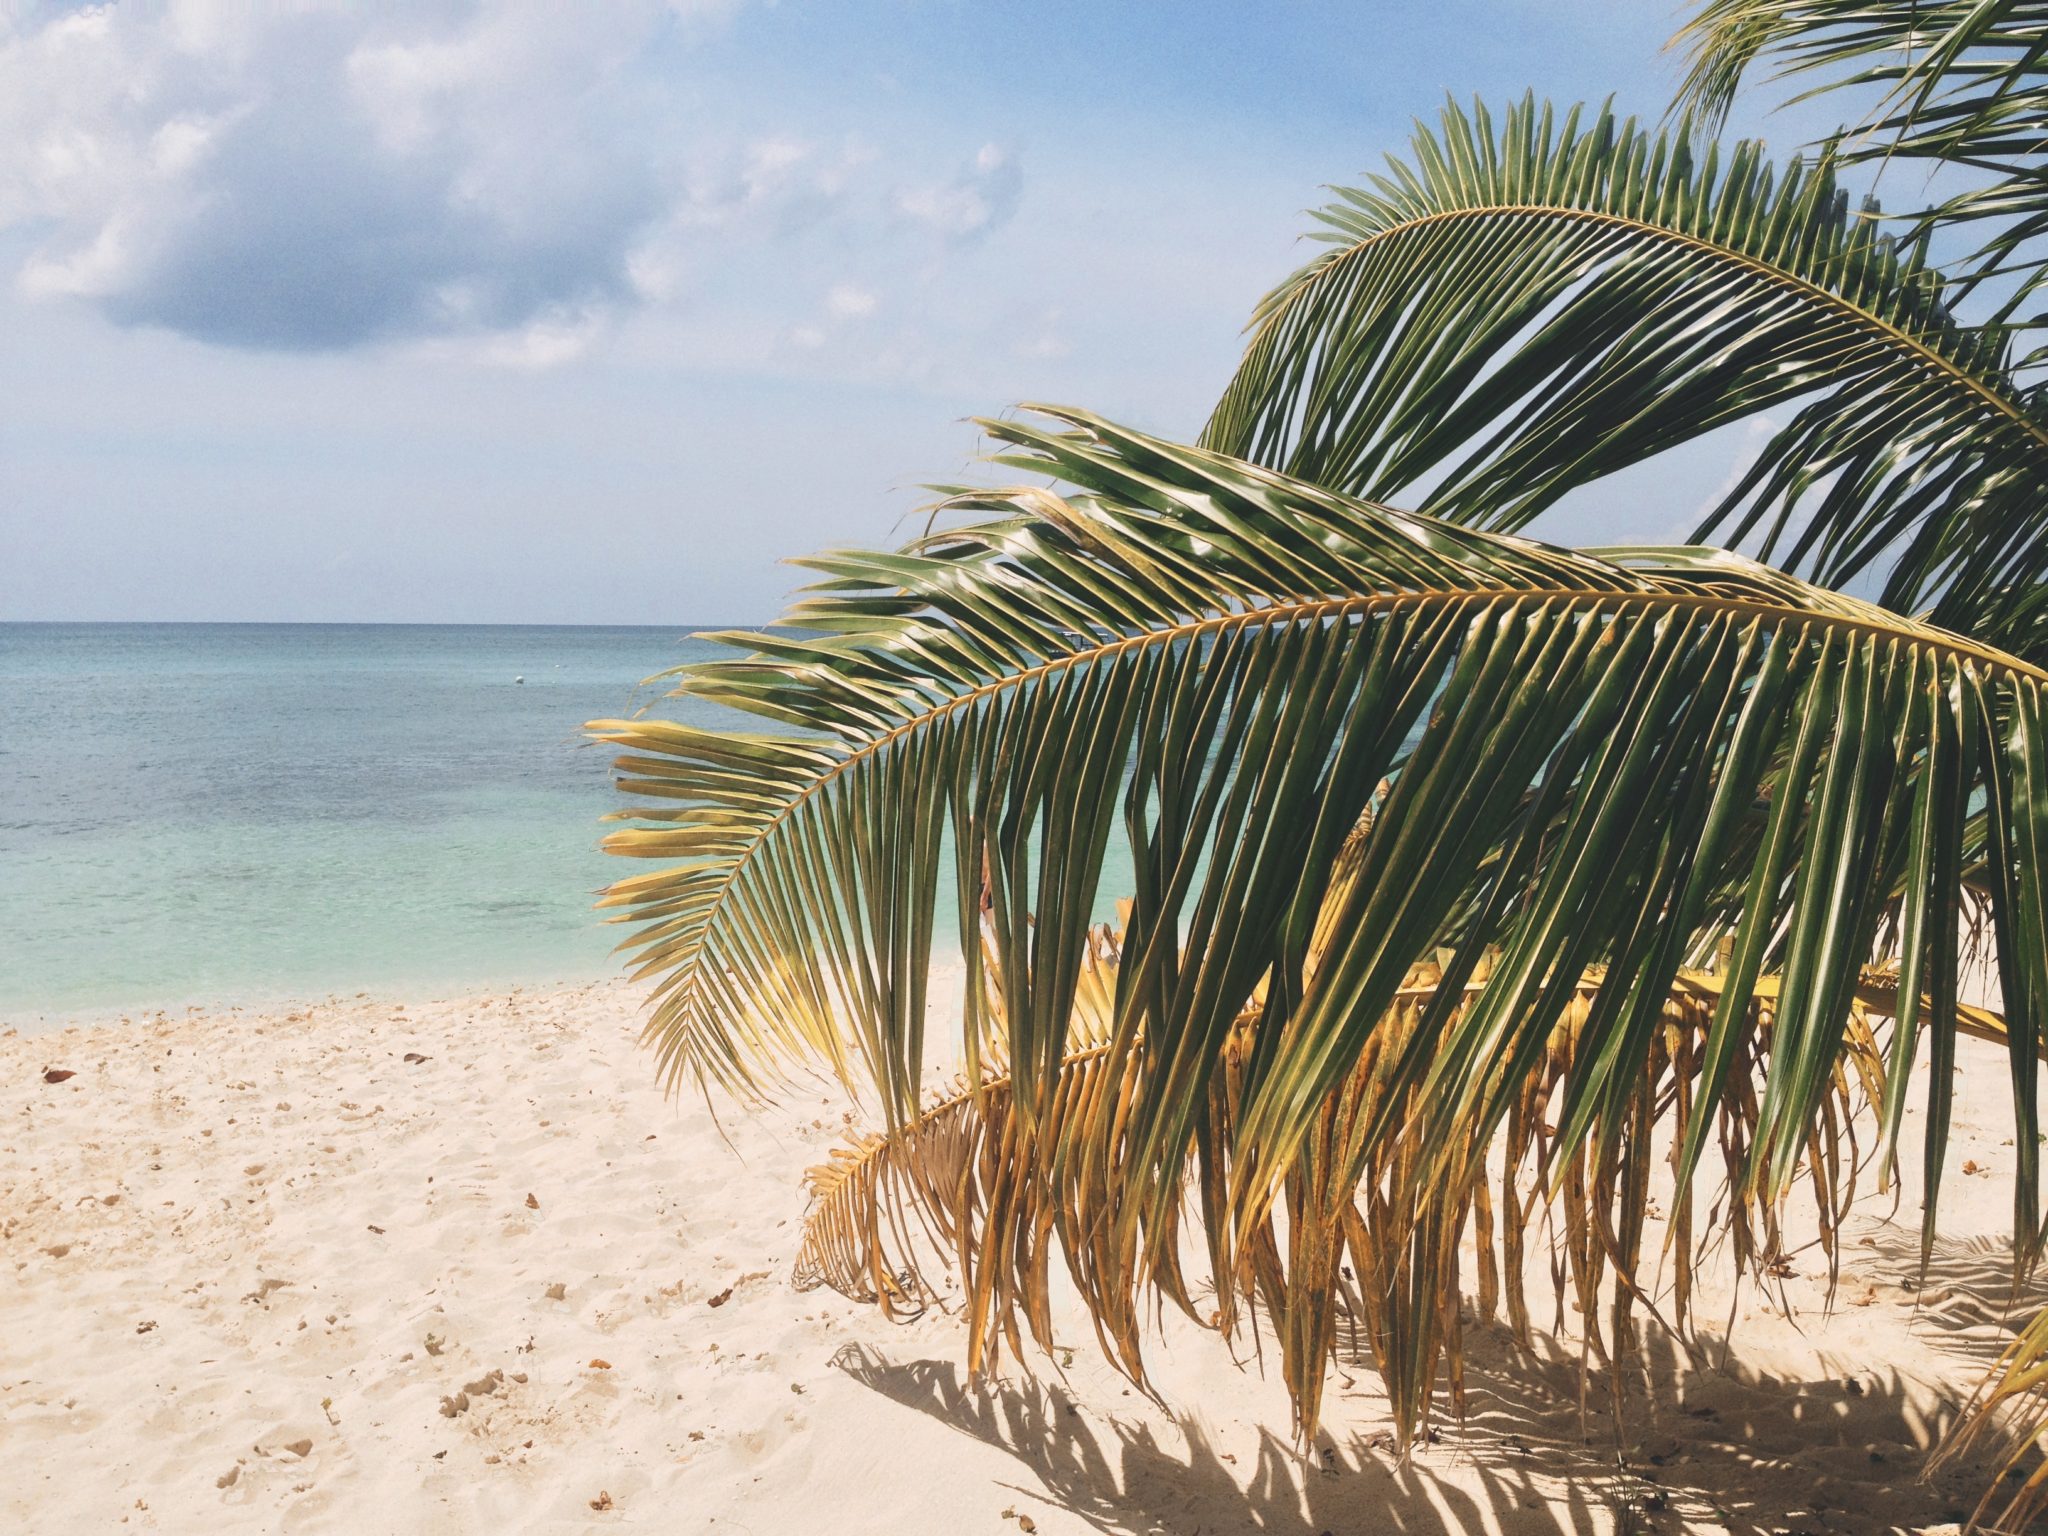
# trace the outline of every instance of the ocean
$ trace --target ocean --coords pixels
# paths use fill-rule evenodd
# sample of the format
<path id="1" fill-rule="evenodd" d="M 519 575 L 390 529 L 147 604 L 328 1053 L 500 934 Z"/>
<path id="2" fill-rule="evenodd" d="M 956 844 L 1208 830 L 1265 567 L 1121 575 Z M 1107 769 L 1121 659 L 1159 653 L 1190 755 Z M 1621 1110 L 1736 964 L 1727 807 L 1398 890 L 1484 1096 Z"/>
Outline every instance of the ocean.
<path id="1" fill-rule="evenodd" d="M 60 1017 L 196 1005 L 267 1003 L 365 991 L 393 994 L 582 980 L 616 972 L 610 949 L 623 930 L 600 923 L 591 906 L 596 890 L 628 866 L 599 852 L 600 817 L 621 802 L 609 783 L 609 752 L 580 738 L 585 720 L 630 714 L 661 697 L 649 674 L 720 651 L 681 628 L 274 625 L 0 624 L 0 1024 L 45 1028 Z"/>

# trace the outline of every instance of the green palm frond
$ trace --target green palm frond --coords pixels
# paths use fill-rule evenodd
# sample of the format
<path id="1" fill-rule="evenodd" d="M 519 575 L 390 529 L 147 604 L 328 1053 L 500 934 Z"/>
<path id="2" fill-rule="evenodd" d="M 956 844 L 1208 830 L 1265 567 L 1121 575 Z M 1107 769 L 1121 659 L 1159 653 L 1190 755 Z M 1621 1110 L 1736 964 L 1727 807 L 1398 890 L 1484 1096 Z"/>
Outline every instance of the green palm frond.
<path id="1" fill-rule="evenodd" d="M 1519 529 L 1571 490 L 1729 423 L 1790 412 L 1694 537 L 1760 547 L 1764 558 L 1838 588 L 1863 573 L 1883 574 L 1883 605 L 2016 646 L 2032 643 L 2048 556 L 2048 418 L 2012 383 L 1998 338 L 1953 323 L 1937 277 L 1853 210 L 1826 162 L 1773 168 L 1758 145 L 1697 146 L 1683 127 L 1655 136 L 1602 110 L 1587 120 L 1524 100 L 1500 121 L 1447 108 L 1436 131 L 1418 128 L 1409 155 L 1319 212 L 1326 249 L 1259 305 L 1246 355 L 1204 432 L 1205 445 L 1368 499 L 1420 497 L 1421 511 L 1492 528 Z"/>
<path id="2" fill-rule="evenodd" d="M 2041 0 L 1705 0 L 1675 41 L 1691 58 L 1678 105 L 1708 122 L 1720 122 L 1746 74 L 1763 59 L 1777 64 L 1776 79 L 1815 74 L 1825 77 L 1805 97 L 1848 87 L 1878 101 L 1842 153 L 1860 160 L 1898 159 L 1977 172 L 1977 183 L 1915 216 L 1917 230 L 1931 235 L 1953 227 L 1989 227 L 1980 247 L 1967 261 L 1971 285 L 1998 277 L 2018 280 L 2003 313 L 2009 315 L 2041 287 L 2048 256 L 2048 12 Z"/>
<path id="3" fill-rule="evenodd" d="M 957 492 L 948 514 L 967 520 L 891 554 L 846 551 L 809 562 L 824 578 L 774 632 L 733 638 L 745 654 L 684 670 L 678 692 L 751 712 L 775 729 L 731 734 L 649 722 L 599 722 L 627 789 L 652 798 L 606 846 L 656 863 L 606 896 L 659 1000 L 648 1029 L 671 1076 L 760 1093 L 805 1062 L 877 1091 L 893 1136 L 917 1121 L 935 931 L 950 905 L 969 976 L 958 1043 L 970 1086 L 1004 1074 L 1008 1176 L 1080 1192 L 1041 1213 L 1107 1340 L 1129 1368 L 1139 1289 L 1183 1297 L 1183 1199 L 1193 1193 L 1217 1297 L 1250 1271 L 1263 1294 L 1328 1298 L 1353 1209 L 1383 1210 L 1398 1242 L 1443 1262 L 1495 1134 L 1512 1125 L 1590 966 L 1603 968 L 1548 1106 L 1559 1159 L 1625 1180 L 1648 1154 L 1646 1117 L 1683 1115 L 1682 1164 L 1699 1158 L 1720 1096 L 1754 1062 L 1760 1090 L 1735 1181 L 1763 1204 L 1791 1188 L 1829 1115 L 1860 987 L 1882 931 L 1897 934 L 1901 994 L 1927 1000 L 1927 1023 L 1894 1039 L 1891 1078 L 1927 1043 L 1939 1064 L 1954 1044 L 1958 916 L 1974 816 L 1993 918 L 2019 1121 L 2015 1224 L 2023 1256 L 2039 1241 L 2034 1075 L 2048 985 L 2048 749 L 2039 671 L 2009 655 L 1724 553 L 1578 554 L 1387 509 L 1219 454 L 1173 445 L 1067 410 L 987 425 L 1011 467 L 1056 483 Z M 1114 991 L 1088 1093 L 1063 1088 L 1101 904 L 1129 898 Z M 1645 1101 L 1669 1037 L 1663 1013 L 1681 969 L 1722 955 L 1679 1093 Z M 1281 1318 L 1306 1423 L 1330 1338 L 1328 1300 Z M 1397 1368 L 1427 1386 L 1431 1328 L 1411 1309 Z M 1777 975 L 1767 1056 L 1758 1058 L 1755 997 Z M 1113 841 L 1127 849 L 1131 889 L 1104 889 Z M 1430 997 L 1402 999 L 1420 961 L 1439 966 Z M 1935 1071 L 1931 1117 L 1945 1114 L 1948 1072 Z M 1284 1208 L 1286 1251 L 1264 1240 Z"/>

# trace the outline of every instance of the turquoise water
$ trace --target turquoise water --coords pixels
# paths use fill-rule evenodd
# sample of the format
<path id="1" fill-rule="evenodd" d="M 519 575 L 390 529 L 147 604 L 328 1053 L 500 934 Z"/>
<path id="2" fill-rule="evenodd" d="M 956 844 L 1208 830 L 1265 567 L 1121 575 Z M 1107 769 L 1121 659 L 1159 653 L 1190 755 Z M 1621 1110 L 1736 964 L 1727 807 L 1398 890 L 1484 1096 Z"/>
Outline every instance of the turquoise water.
<path id="1" fill-rule="evenodd" d="M 579 739 L 586 719 L 630 713 L 660 696 L 641 679 L 719 649 L 672 629 L 549 627 L 0 624 L 0 1021 L 23 1025 L 56 1014 L 569 980 L 610 974 L 616 930 L 596 921 L 593 892 L 625 867 L 597 851 L 600 815 L 615 806 L 606 752 Z"/>

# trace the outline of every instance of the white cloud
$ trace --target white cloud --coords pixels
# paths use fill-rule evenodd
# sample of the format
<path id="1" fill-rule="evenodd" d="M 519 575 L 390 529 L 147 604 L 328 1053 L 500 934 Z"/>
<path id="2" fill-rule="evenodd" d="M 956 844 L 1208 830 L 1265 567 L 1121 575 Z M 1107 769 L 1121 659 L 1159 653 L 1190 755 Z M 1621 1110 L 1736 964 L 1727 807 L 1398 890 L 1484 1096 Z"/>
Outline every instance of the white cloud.
<path id="1" fill-rule="evenodd" d="M 895 194 L 894 206 L 901 215 L 958 242 L 977 239 L 1001 227 L 1014 213 L 1023 192 L 1022 170 L 1013 156 L 995 144 L 985 144 L 971 162 L 944 181 L 908 187 Z"/>
<path id="2" fill-rule="evenodd" d="M 157 8 L 103 8 L 0 30 L 0 224 L 27 225 L 42 238 L 19 275 L 26 294 L 90 299 L 118 322 L 163 326 L 207 341 L 309 351 L 460 329 L 516 331 L 559 310 L 615 304 L 632 294 L 626 252 L 664 205 L 658 178 L 601 109 L 602 94 L 666 11 L 653 3 L 619 6 L 605 29 L 541 4 L 441 5 L 367 19 L 353 8 L 310 0 L 262 9 L 176 0 Z"/>
<path id="3" fill-rule="evenodd" d="M 610 323 L 637 310 L 692 304 L 731 286 L 783 285 L 767 334 L 788 334 L 818 292 L 804 243 L 828 227 L 839 256 L 903 240 L 904 221 L 963 243 L 1001 225 L 1022 179 L 1011 157 L 992 146 L 949 177 L 886 162 L 877 147 L 852 134 L 833 140 L 693 118 L 675 44 L 734 8 L 738 0 L 619 0 L 602 18 L 546 0 L 441 0 L 406 8 L 364 10 L 336 0 L 290 0 L 258 10 L 224 0 L 167 0 L 159 6 L 0 12 L 0 229 L 27 235 L 14 283 L 25 298 L 87 302 L 119 324 L 159 327 L 210 343 L 270 350 L 338 350 L 377 342 L 473 339 L 446 352 L 513 367 L 547 366 L 580 356 Z M 885 307 L 875 286 L 843 280 L 829 286 L 823 332 Z"/>
<path id="4" fill-rule="evenodd" d="M 1052 329 L 1049 322 L 1047 327 L 1027 336 L 1018 343 L 1015 350 L 1019 357 L 1033 361 L 1055 361 L 1068 357 L 1072 351 L 1071 343 L 1062 335 Z"/>
<path id="5" fill-rule="evenodd" d="M 567 312 L 538 319 L 515 332 L 488 337 L 476 350 L 477 359 L 489 365 L 521 371 L 537 371 L 563 365 L 585 355 L 604 329 L 603 316 L 593 312 Z"/>
<path id="6" fill-rule="evenodd" d="M 840 283 L 833 287 L 827 297 L 827 308 L 834 317 L 843 320 L 859 319 L 872 315 L 878 306 L 878 298 L 873 292 L 851 283 Z"/>

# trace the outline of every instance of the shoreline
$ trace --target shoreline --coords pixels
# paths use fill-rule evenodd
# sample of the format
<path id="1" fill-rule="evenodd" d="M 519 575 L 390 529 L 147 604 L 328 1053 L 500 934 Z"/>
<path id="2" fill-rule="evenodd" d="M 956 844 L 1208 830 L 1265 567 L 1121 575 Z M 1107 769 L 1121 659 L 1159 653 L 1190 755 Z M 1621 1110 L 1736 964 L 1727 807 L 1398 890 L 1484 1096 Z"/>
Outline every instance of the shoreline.
<path id="1" fill-rule="evenodd" d="M 587 974 L 558 974 L 536 978 L 497 977 L 380 982 L 314 991 L 253 989 L 225 997 L 191 997 L 148 1005 L 88 1005 L 74 1009 L 0 1008 L 0 1040 L 41 1038 L 76 1030 L 135 1028 L 217 1016 L 239 1016 L 253 1019 L 317 1009 L 369 1006 L 412 1008 L 461 1006 L 514 995 L 532 997 L 610 987 L 637 1003 L 637 988 L 621 958 L 615 956 Z M 952 997 L 962 972 L 957 947 L 934 944 L 931 975 L 936 1000 Z"/>
<path id="2" fill-rule="evenodd" d="M 39 1038 L 80 1030 L 115 1029 L 174 1024 L 189 1019 L 231 1015 L 258 1018 L 317 1009 L 362 1006 L 413 1008 L 459 1006 L 497 998 L 576 992 L 607 985 L 630 991 L 633 984 L 620 967 L 583 976 L 564 975 L 535 980 L 488 979 L 456 982 L 398 982 L 360 987 L 339 987 L 320 993 L 282 991 L 272 994 L 258 990 L 227 997 L 186 999 L 160 1005 L 91 1005 L 69 1010 L 0 1010 L 0 1037 Z"/>
<path id="3" fill-rule="evenodd" d="M 2002 1339 L 2012 1156 L 2002 1056 L 1965 1040 L 1941 1243 L 1922 1287 L 1912 1202 L 1865 1193 L 1845 1230 L 1840 1291 L 1830 1313 L 1818 1259 L 1738 1295 L 1703 1270 L 1700 1317 L 1712 1358 L 1702 1364 L 1652 1338 L 1620 1465 L 1600 1411 L 1580 1420 L 1571 1331 L 1525 1354 L 1494 1330 L 1473 1330 L 1467 1363 L 1472 1415 L 1399 1466 L 1384 1447 L 1385 1399 L 1369 1366 L 1333 1368 L 1324 1433 L 1308 1457 L 1288 1442 L 1286 1394 L 1245 1340 L 1238 1351 L 1174 1318 L 1146 1350 L 1165 1407 L 1147 1401 L 1106 1364 L 1063 1281 L 1052 1301 L 1065 1366 L 1031 1355 L 982 1387 L 966 1382 L 960 1325 L 943 1305 L 908 1323 L 789 1279 L 805 1204 L 801 1172 L 864 1126 L 824 1087 L 756 1115 L 662 1094 L 628 982 L 612 981 L 416 1002 L 352 999 L 289 1010 L 153 1016 L 121 1028 L 0 1039 L 0 1526 L 12 1531 L 412 1532 L 818 1529 L 820 1499 L 835 1499 L 834 1536 L 918 1530 L 1013 1532 L 1024 1513 L 1044 1536 L 1257 1528 L 1297 1536 L 1338 1528 L 1432 1532 L 1937 1531 L 1981 1491 L 1982 1463 L 1918 1482 L 1924 1457 Z M 1715 1329 L 1731 1312 L 1741 1320 L 1724 1363 Z"/>

